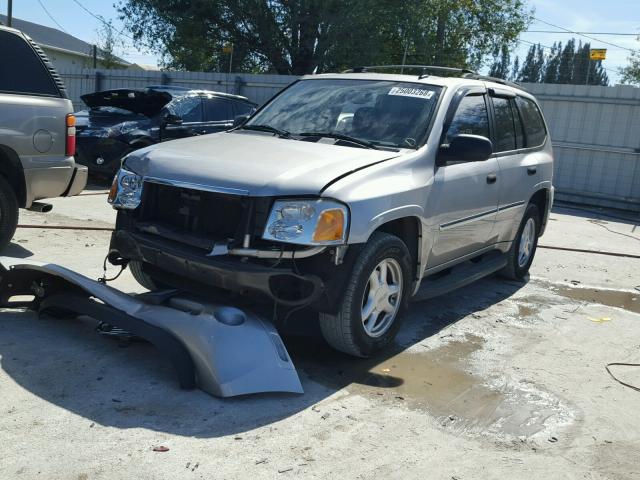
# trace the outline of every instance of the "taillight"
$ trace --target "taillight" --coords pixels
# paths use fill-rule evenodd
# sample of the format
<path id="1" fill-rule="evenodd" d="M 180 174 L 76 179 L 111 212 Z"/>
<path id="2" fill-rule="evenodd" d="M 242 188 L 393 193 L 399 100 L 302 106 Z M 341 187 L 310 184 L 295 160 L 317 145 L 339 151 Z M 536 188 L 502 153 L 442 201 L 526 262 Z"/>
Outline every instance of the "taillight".
<path id="1" fill-rule="evenodd" d="M 66 131 L 65 154 L 67 156 L 74 156 L 76 151 L 76 127 L 75 129 L 76 121 L 74 114 L 67 114 L 66 119 Z"/>

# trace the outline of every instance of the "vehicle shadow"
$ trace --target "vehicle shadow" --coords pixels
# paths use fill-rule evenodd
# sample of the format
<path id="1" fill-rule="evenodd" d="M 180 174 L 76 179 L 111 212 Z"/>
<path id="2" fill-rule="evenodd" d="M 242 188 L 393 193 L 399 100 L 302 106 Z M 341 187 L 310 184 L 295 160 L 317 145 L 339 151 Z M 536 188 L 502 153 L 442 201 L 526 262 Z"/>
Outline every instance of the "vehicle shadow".
<path id="1" fill-rule="evenodd" d="M 137 341 L 125 346 L 112 339 L 94 333 L 95 323 L 89 319 L 55 319 L 43 316 L 40 320 L 34 312 L 8 311 L 0 312 L 0 356 L 2 370 L 22 387 L 43 399 L 100 425 L 121 428 L 142 428 L 184 436 L 207 438 L 237 434 L 279 421 L 313 406 L 340 390 L 353 384 L 371 385 L 384 391 L 402 384 L 404 378 L 371 373 L 377 365 L 434 335 L 465 317 L 507 299 L 526 284 L 487 278 L 464 289 L 430 301 L 412 304 L 402 329 L 395 343 L 374 359 L 356 359 L 331 350 L 318 336 L 283 336 L 304 386 L 305 394 L 262 394 L 223 399 L 212 397 L 198 390 L 184 391 L 179 388 L 172 366 L 149 344 Z M 410 361 L 430 361 L 416 354 Z"/>

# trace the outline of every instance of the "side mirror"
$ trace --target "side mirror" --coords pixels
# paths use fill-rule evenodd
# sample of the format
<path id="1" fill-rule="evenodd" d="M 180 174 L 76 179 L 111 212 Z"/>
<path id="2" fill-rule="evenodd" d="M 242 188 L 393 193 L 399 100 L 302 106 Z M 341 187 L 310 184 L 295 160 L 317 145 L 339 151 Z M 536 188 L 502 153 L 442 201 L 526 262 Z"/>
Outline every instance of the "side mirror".
<path id="1" fill-rule="evenodd" d="M 163 126 L 172 125 L 182 125 L 183 121 L 183 119 L 179 116 L 178 115 L 169 113 L 163 119 Z"/>
<path id="2" fill-rule="evenodd" d="M 250 115 L 239 115 L 235 117 L 233 123 L 233 129 L 242 125 L 248 120 L 249 116 Z"/>
<path id="3" fill-rule="evenodd" d="M 441 145 L 438 154 L 438 165 L 444 165 L 449 162 L 472 162 L 483 161 L 489 158 L 493 152 L 492 142 L 485 137 L 476 135 L 466 134 L 461 134 L 454 137 L 448 145 Z"/>

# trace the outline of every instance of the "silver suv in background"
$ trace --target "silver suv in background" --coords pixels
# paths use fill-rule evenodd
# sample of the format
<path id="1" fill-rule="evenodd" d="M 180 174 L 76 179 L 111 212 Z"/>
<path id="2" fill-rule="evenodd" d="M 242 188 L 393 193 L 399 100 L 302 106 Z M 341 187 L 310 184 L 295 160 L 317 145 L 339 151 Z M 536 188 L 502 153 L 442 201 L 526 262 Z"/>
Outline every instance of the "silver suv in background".
<path id="1" fill-rule="evenodd" d="M 64 86 L 45 54 L 30 38 L 17 30 L 0 26 L 0 146 L 0 250 L 4 248 L 12 238 L 17 225 L 19 208 L 30 208 L 43 211 L 49 211 L 52 207 L 35 201 L 47 198 L 76 195 L 85 188 L 87 176 L 87 167 L 75 165 L 75 119 L 71 101 L 67 98 Z"/>
<path id="2" fill-rule="evenodd" d="M 463 70 L 423 67 L 418 75 L 379 73 L 362 70 L 345 73 L 304 76 L 272 99 L 240 127 L 228 132 L 170 142 L 133 152 L 126 157 L 113 185 L 110 201 L 119 211 L 108 257 L 113 264 L 129 265 L 135 278 L 150 290 L 166 286 L 211 292 L 214 287 L 275 303 L 273 310 L 284 316 L 303 307 L 318 313 L 323 336 L 334 348 L 356 356 L 369 356 L 393 340 L 410 299 L 430 299 L 497 271 L 512 279 L 524 278 L 533 260 L 538 239 L 544 230 L 553 198 L 553 154 L 548 132 L 536 99 L 517 85 Z"/>

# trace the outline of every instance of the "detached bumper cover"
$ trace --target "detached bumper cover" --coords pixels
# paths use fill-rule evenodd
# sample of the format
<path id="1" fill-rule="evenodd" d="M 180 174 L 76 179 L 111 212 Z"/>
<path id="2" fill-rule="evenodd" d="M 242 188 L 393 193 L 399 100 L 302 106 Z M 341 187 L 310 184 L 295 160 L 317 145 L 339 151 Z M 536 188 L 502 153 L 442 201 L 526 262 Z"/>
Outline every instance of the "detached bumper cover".
<path id="1" fill-rule="evenodd" d="M 178 371 L 182 388 L 190 388 L 194 384 L 211 395 L 224 397 L 262 392 L 303 392 L 296 370 L 280 337 L 271 324 L 251 313 L 227 306 L 209 304 L 203 300 L 171 291 L 134 297 L 60 266 L 15 258 L 0 257 L 0 307 L 24 306 L 41 311 L 51 308 L 63 308 L 94 317 L 106 316 L 105 321 L 125 329 L 150 341 L 164 353 L 169 355 Z M 27 304 L 15 304 L 10 302 L 11 296 L 34 295 L 36 300 Z"/>

